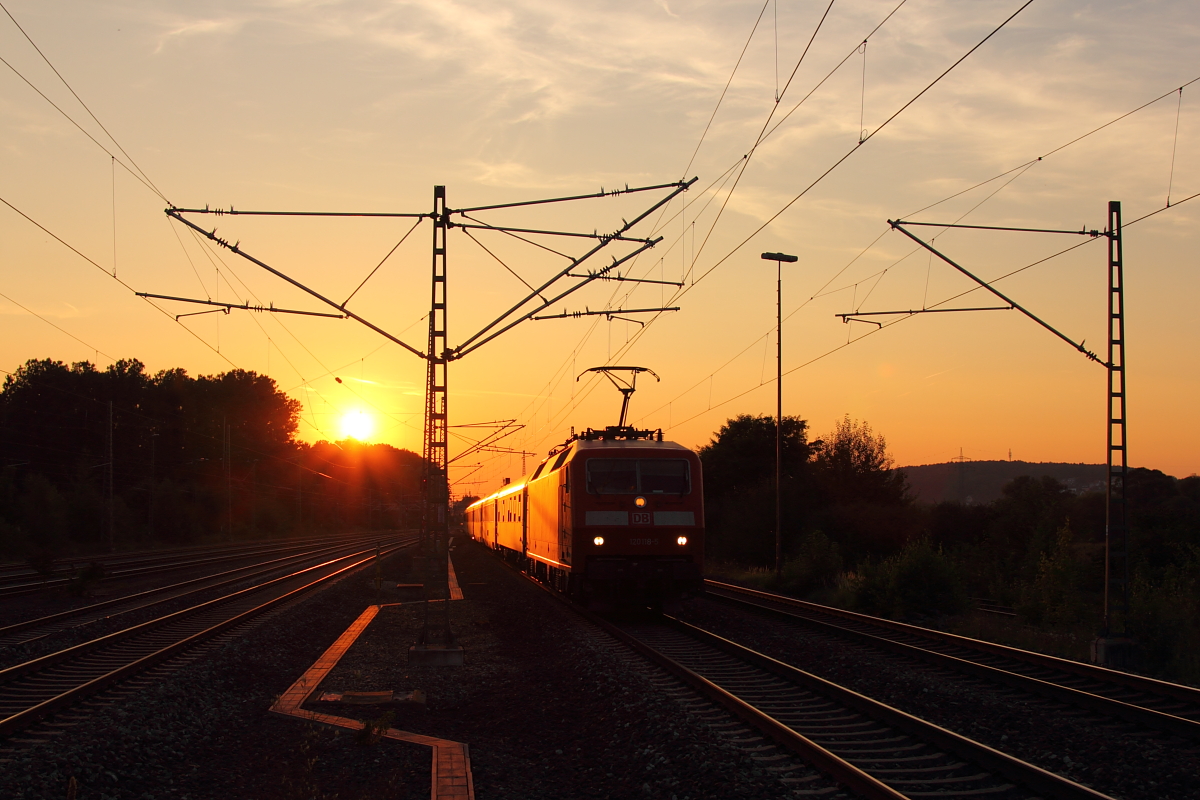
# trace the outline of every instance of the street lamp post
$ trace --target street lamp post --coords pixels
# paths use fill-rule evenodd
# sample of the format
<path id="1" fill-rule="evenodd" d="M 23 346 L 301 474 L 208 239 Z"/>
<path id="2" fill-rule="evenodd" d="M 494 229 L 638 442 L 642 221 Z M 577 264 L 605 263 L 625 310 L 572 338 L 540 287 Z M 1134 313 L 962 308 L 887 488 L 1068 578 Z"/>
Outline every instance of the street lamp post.
<path id="1" fill-rule="evenodd" d="M 783 262 L 792 263 L 798 262 L 798 256 L 776 252 L 766 252 L 761 254 L 762 259 L 775 261 L 777 265 L 777 405 L 776 428 L 775 469 L 775 570 L 777 582 L 781 579 L 782 567 L 781 488 L 782 466 L 782 348 L 781 329 L 782 315 L 781 292 L 781 266 Z"/>

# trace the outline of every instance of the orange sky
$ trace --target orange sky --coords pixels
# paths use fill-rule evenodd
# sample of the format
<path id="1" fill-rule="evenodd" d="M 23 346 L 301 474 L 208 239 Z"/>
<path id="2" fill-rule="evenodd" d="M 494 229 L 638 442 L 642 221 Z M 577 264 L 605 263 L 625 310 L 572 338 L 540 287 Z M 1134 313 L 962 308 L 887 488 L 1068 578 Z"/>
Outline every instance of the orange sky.
<path id="1" fill-rule="evenodd" d="M 799 255 L 784 273 L 784 413 L 806 416 L 818 436 L 845 413 L 882 431 L 900 465 L 968 458 L 1103 462 L 1105 370 L 1015 311 L 915 315 L 886 328 L 839 322 L 834 313 L 930 307 L 973 286 L 887 228 L 887 218 L 1046 228 L 1104 227 L 1107 200 L 1122 200 L 1126 223 L 1200 190 L 1200 82 L 1059 151 L 1059 147 L 1200 76 L 1193 54 L 1200 11 L 1186 1 L 1088 11 L 1039 0 L 880 131 L 879 126 L 1021 5 L 1016 2 L 907 2 L 856 52 L 856 47 L 897 3 L 837 3 L 790 84 L 786 83 L 825 6 L 783 2 L 768 6 L 698 150 L 699 142 L 763 5 L 744 3 L 385 2 L 160 4 L 5 1 L 6 7 L 120 145 L 113 143 L 6 16 L 0 22 L 0 162 L 0 197 L 96 263 L 92 265 L 6 205 L 0 208 L 0 367 L 10 372 L 30 357 L 98 361 L 137 356 L 153 370 L 178 366 L 203 374 L 239 367 L 268 373 L 304 405 L 303 438 L 339 437 L 345 413 L 373 416 L 374 439 L 420 450 L 424 362 L 351 321 L 236 312 L 173 319 L 201 307 L 141 301 L 129 290 L 314 310 L 321 304 L 228 252 L 210 250 L 162 213 L 167 201 L 182 207 L 427 212 L 434 184 L 445 184 L 451 209 L 671 181 L 698 176 L 694 189 L 636 231 L 665 238 L 624 273 L 688 286 L 600 282 L 555 305 L 554 311 L 680 305 L 679 313 L 635 316 L 529 322 L 451 366 L 452 424 L 514 419 L 524 427 L 505 444 L 540 455 L 575 428 L 615 423 L 620 395 L 582 370 L 608 362 L 651 366 L 663 381 L 641 380 L 631 417 L 690 447 L 703 444 L 730 415 L 774 412 L 774 265 L 758 258 L 765 249 Z M 1200 198 L 1131 225 L 1126 232 L 1131 463 L 1183 476 L 1200 470 L 1200 435 L 1191 420 L 1200 369 L 1192 306 L 1200 291 Z M 411 226 L 411 221 L 226 217 L 195 220 L 330 297 L 343 301 Z M 493 232 L 476 235 L 519 279 L 459 230 L 449 240 L 450 343 L 458 344 L 566 261 Z M 1087 348 L 1105 355 L 1106 245 L 1098 239 L 996 285 Z M 353 299 L 351 309 L 422 349 L 429 296 L 430 231 L 424 222 Z M 1078 242 L 1075 237 L 925 229 L 948 254 L 989 281 Z M 654 198 L 640 195 L 492 214 L 487 221 L 529 228 L 613 231 Z M 520 456 L 490 455 L 455 467 L 456 491 L 481 492 L 521 472 Z M 15 69 L 113 154 L 103 151 L 16 74 Z M 753 151 L 754 142 L 785 87 L 773 119 L 784 121 Z M 798 201 L 794 198 L 849 151 L 853 154 Z M 578 256 L 582 241 L 538 240 Z M 995 305 L 981 290 L 953 303 Z"/>

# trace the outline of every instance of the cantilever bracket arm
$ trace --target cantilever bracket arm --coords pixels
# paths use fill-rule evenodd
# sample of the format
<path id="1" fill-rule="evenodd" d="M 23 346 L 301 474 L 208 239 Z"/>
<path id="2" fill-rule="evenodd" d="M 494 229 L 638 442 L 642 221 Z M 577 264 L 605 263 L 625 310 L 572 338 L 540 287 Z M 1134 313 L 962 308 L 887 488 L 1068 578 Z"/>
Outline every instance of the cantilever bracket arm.
<path id="1" fill-rule="evenodd" d="M 221 307 L 213 310 L 224 310 L 227 314 L 231 310 L 241 310 L 323 317 L 328 318 L 344 319 L 346 315 L 292 309 L 278 308 L 271 304 L 266 306 L 249 304 L 248 302 L 240 304 L 188 298 L 141 292 L 135 292 L 136 296 L 155 299 L 167 300 Z M 184 314 L 179 316 L 189 316 L 195 314 Z M 211 313 L 209 312 L 193 312 L 197 313 Z"/>
<path id="2" fill-rule="evenodd" d="M 571 274 L 573 270 L 613 241 L 611 237 L 600 240 L 593 247 L 580 257 L 573 259 L 569 265 L 537 287 L 509 309 L 465 340 L 449 352 L 449 359 L 458 359 L 528 319 L 574 291 L 610 272 L 620 265 L 661 241 L 663 237 L 648 239 L 632 252 L 598 271 L 595 276 L 583 279 L 577 284 L 526 313 L 512 319 L 526 305 L 538 298 L 552 285 Z M 673 190 L 630 220 L 623 220 L 623 225 L 612 236 L 622 236 L 657 210 L 688 189 L 698 178 L 637 190 L 662 189 L 669 188 Z M 471 211 L 479 209 L 464 209 L 460 211 Z M 498 208 L 507 206 L 493 206 Z"/>
<path id="3" fill-rule="evenodd" d="M 889 225 L 895 230 L 899 231 L 942 260 L 962 273 L 982 287 L 1002 300 L 1067 343 L 1090 360 L 1108 367 L 1108 363 L 1103 361 L 1095 354 L 1085 348 L 1083 342 L 1076 342 L 1019 304 L 996 289 L 992 285 L 976 276 L 969 271 L 929 244 L 925 242 L 903 227 L 906 223 L 901 220 L 888 220 Z M 1087 235 L 1091 235 L 1086 232 L 1072 232 Z"/>
<path id="4" fill-rule="evenodd" d="M 579 318 L 586 316 L 605 316 L 611 321 L 617 314 L 628 313 L 653 313 L 679 311 L 681 307 L 662 307 L 660 308 L 648 308 L 626 309 L 622 308 L 607 310 L 592 310 L 588 309 L 583 311 L 565 312 L 559 314 L 536 316 L 530 318 L 535 321 L 554 319 Z M 637 320 L 629 320 L 643 326 L 645 324 Z"/>
<path id="5" fill-rule="evenodd" d="M 170 217 L 182 223 L 222 247 L 227 249 L 276 276 L 282 279 L 365 326 L 423 359 L 429 358 L 426 354 L 380 328 L 344 306 L 322 295 L 314 290 L 240 249 L 238 241 L 232 244 L 216 235 L 215 229 L 209 232 L 180 215 L 185 210 L 172 207 L 165 209 L 165 213 Z"/>
<path id="6" fill-rule="evenodd" d="M 506 319 L 532 299 L 536 295 L 529 295 L 516 306 L 454 349 L 448 356 L 452 359 L 458 359 L 475 350 L 525 321 L 533 318 L 541 311 L 547 308 L 595 280 L 599 280 L 607 272 L 634 258 L 661 241 L 663 237 L 658 237 L 639 247 L 597 272 L 595 276 L 580 279 L 579 282 L 549 299 L 545 299 L 536 307 L 480 339 L 481 335 Z M 541 298 L 540 292 L 570 272 L 568 267 L 537 290 L 537 297 Z M 581 263 L 582 258 L 574 263 Z"/>

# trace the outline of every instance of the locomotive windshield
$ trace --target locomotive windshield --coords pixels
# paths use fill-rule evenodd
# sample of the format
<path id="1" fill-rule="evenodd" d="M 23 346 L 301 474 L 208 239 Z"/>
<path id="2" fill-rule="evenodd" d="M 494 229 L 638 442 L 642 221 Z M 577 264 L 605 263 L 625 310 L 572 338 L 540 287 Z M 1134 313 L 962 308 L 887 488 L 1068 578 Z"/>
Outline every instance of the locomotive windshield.
<path id="1" fill-rule="evenodd" d="M 593 494 L 644 494 L 661 493 L 682 495 L 690 492 L 690 475 L 688 461 L 681 459 L 604 459 L 594 458 L 587 461 L 587 491 Z"/>

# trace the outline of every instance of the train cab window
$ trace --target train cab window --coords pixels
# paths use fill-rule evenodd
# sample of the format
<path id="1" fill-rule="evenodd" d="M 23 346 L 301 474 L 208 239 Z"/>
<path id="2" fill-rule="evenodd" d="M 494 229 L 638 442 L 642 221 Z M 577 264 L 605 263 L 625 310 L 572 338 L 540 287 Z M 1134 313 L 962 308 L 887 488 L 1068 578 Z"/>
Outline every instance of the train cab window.
<path id="1" fill-rule="evenodd" d="M 542 462 L 537 468 L 529 480 L 531 482 L 536 479 L 540 476 L 545 467 L 548 462 Z"/>
<path id="2" fill-rule="evenodd" d="M 595 458 L 587 461 L 587 491 L 592 494 L 673 494 L 682 495 L 690 493 L 690 473 L 688 461 L 681 459 L 603 459 Z"/>
<path id="3" fill-rule="evenodd" d="M 571 452 L 569 447 L 557 456 L 551 469 L 556 470 L 560 468 L 566 460 Z"/>
<path id="4" fill-rule="evenodd" d="M 639 474 L 641 491 L 645 493 L 688 494 L 690 490 L 689 463 L 681 459 L 663 459 L 661 460 L 639 460 Z"/>
<path id="5" fill-rule="evenodd" d="M 587 491 L 593 494 L 637 494 L 637 461 L 633 459 L 606 459 L 594 458 L 587 461 Z"/>

